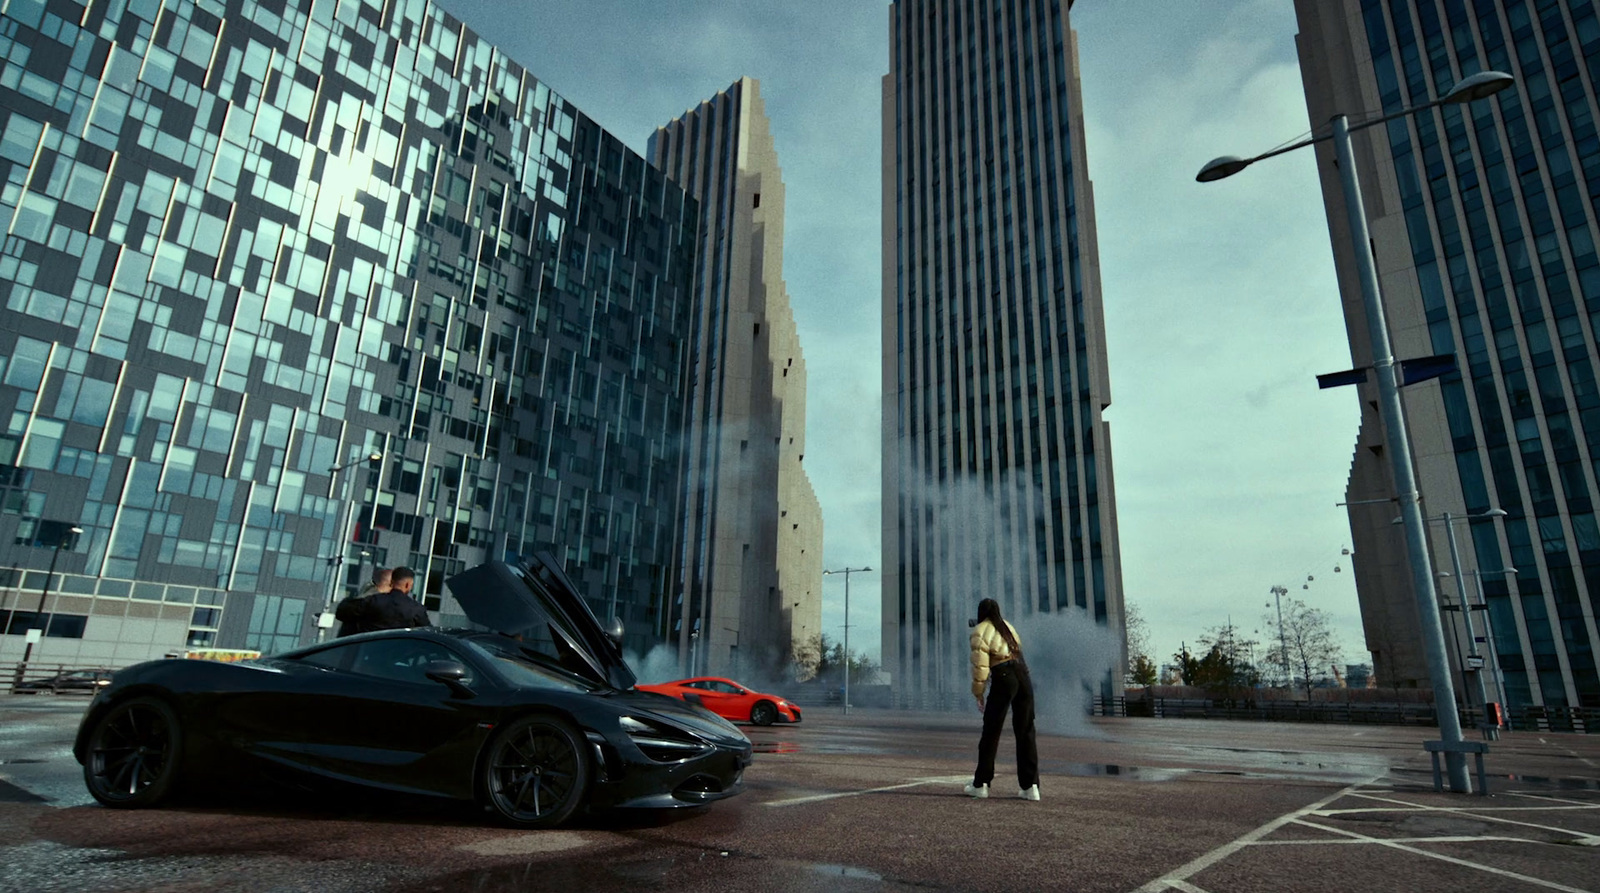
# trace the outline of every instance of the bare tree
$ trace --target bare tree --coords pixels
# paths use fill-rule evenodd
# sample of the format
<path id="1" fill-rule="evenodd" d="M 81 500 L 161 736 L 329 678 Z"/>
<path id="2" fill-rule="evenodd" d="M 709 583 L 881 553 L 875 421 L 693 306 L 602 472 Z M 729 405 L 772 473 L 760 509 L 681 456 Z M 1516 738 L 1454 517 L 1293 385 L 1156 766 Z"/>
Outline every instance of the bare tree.
<path id="1" fill-rule="evenodd" d="M 1148 630 L 1144 618 L 1136 605 L 1126 604 L 1124 612 L 1124 628 L 1126 640 L 1127 665 L 1125 671 L 1125 682 L 1132 684 L 1140 684 L 1143 677 L 1142 666 L 1149 666 L 1153 667 L 1154 663 L 1149 654 Z"/>
<path id="2" fill-rule="evenodd" d="M 1326 673 L 1321 668 L 1331 667 L 1341 660 L 1341 650 L 1334 636 L 1329 615 L 1323 610 L 1310 607 L 1297 598 L 1284 601 L 1281 628 L 1277 614 L 1269 612 L 1266 617 L 1266 625 L 1287 653 L 1279 656 L 1286 666 L 1291 666 L 1301 675 L 1308 701 L 1316 677 L 1314 673 Z"/>

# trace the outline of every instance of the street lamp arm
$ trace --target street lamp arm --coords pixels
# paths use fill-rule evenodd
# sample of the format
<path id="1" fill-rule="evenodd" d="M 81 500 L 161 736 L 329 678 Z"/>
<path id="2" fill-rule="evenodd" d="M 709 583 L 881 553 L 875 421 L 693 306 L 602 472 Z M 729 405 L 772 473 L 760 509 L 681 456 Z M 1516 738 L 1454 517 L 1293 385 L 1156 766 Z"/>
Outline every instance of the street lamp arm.
<path id="1" fill-rule="evenodd" d="M 328 470 L 331 477 L 343 471 L 353 467 L 363 462 L 380 461 L 383 457 L 383 452 L 375 451 L 365 456 L 359 457 L 343 464 L 335 466 L 330 466 Z"/>
<path id="2" fill-rule="evenodd" d="M 1347 124 L 1346 133 L 1352 133 L 1447 104 L 1460 104 L 1483 98 L 1511 86 L 1515 81 L 1512 75 L 1496 71 L 1482 71 L 1463 79 L 1444 95 L 1428 102 L 1408 107 L 1370 119 Z M 1228 177 L 1241 171 L 1253 163 L 1334 138 L 1334 132 L 1330 129 L 1326 133 L 1316 135 L 1253 157 L 1221 156 L 1204 165 L 1195 178 L 1197 182 L 1210 182 Z"/>

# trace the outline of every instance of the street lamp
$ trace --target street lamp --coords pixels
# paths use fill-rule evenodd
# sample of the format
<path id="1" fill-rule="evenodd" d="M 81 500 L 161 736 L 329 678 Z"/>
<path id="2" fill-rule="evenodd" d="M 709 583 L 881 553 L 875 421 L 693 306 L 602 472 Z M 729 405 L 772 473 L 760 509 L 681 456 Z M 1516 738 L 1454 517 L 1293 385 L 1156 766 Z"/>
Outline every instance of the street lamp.
<path id="1" fill-rule="evenodd" d="M 329 587 L 323 611 L 319 616 L 317 637 L 319 642 L 323 641 L 333 622 L 332 612 L 340 574 L 348 546 L 352 504 L 348 482 L 345 496 L 342 502 L 337 536 L 336 551 L 328 560 L 331 567 Z M 363 457 L 359 457 L 343 464 L 329 467 L 330 495 L 339 474 L 363 462 L 377 462 L 383 458 L 383 452 L 376 450 Z"/>
<path id="2" fill-rule="evenodd" d="M 75 525 L 70 528 L 67 534 L 63 535 L 54 546 L 52 557 L 42 591 L 36 616 L 41 617 L 40 640 L 47 635 L 50 621 L 53 617 L 53 610 L 47 613 L 46 606 L 58 558 L 63 548 L 71 548 L 68 540 L 84 533 L 84 528 Z M 24 665 L 30 662 L 34 647 L 34 641 L 28 641 L 25 646 L 23 661 Z"/>
<path id="3" fill-rule="evenodd" d="M 846 568 L 835 570 L 823 569 L 823 575 L 840 574 L 845 574 L 844 672 L 843 699 L 843 712 L 847 716 L 850 704 L 849 695 L 850 651 L 849 646 L 849 574 L 857 572 L 869 572 L 873 569 L 864 566 L 860 568 Z"/>
<path id="4" fill-rule="evenodd" d="M 1425 539 L 1422 515 L 1388 330 L 1384 316 L 1371 241 L 1349 133 L 1446 104 L 1466 103 L 1484 98 L 1514 84 L 1513 76 L 1499 71 L 1483 71 L 1464 78 L 1439 99 L 1351 125 L 1344 113 L 1333 116 L 1330 131 L 1248 159 L 1224 155 L 1206 164 L 1196 176 L 1198 182 L 1209 182 L 1233 175 L 1258 161 L 1329 139 L 1334 142 L 1373 357 L 1381 415 L 1390 439 L 1388 448 L 1399 506 L 1405 526 L 1406 546 L 1421 623 L 1423 642 L 1436 701 L 1452 705 L 1451 709 L 1438 711 L 1441 737 L 1446 743 L 1459 745 L 1462 741 L 1459 719 L 1453 708 L 1455 698 L 1445 652 L 1442 624 L 1438 616 L 1436 591 Z M 1451 791 L 1465 793 L 1472 791 L 1463 752 L 1445 751 Z"/>
<path id="5" fill-rule="evenodd" d="M 1468 601 L 1454 529 L 1454 522 L 1502 518 L 1508 514 L 1500 508 L 1492 508 L 1480 514 L 1454 515 L 1447 511 L 1438 516 L 1423 518 L 1428 523 L 1439 522 L 1444 524 L 1454 572 L 1455 585 L 1469 640 L 1467 663 L 1471 663 L 1472 659 L 1482 660 L 1476 649 L 1476 635 L 1471 613 L 1475 609 Z M 1488 698 L 1481 668 L 1461 666 L 1462 658 L 1457 642 L 1457 663 L 1464 680 L 1468 669 L 1473 669 L 1473 679 L 1479 706 L 1483 712 L 1480 718 L 1480 731 L 1487 740 L 1498 740 L 1498 727 L 1488 723 Z M 1488 619 L 1486 615 L 1485 622 L 1487 640 Z M 1401 523 L 1402 518 L 1396 518 L 1393 523 Z M 1452 576 L 1448 573 L 1440 573 L 1441 577 Z M 1452 622 L 1452 637 L 1456 631 Z M 1444 606 L 1443 610 L 1451 610 L 1450 606 Z"/>
<path id="6" fill-rule="evenodd" d="M 1280 640 L 1280 659 L 1285 675 L 1284 686 L 1290 690 L 1290 699 L 1293 700 L 1293 679 L 1286 639 L 1281 606 L 1281 599 L 1288 591 L 1284 586 L 1276 585 L 1271 588 L 1270 592 L 1274 595 L 1278 620 L 1278 629 Z"/>
<path id="7" fill-rule="evenodd" d="M 1454 515 L 1447 511 L 1438 516 L 1425 518 L 1426 522 L 1443 522 L 1446 531 L 1458 595 L 1469 641 L 1469 658 L 1481 658 L 1477 653 L 1475 631 L 1465 588 L 1459 553 L 1454 531 L 1454 523 L 1460 521 L 1502 518 L 1508 514 L 1500 508 L 1492 508 L 1480 514 Z M 1482 673 L 1479 668 L 1474 668 L 1473 678 L 1479 705 L 1483 712 L 1480 721 L 1480 731 L 1485 739 L 1498 740 L 1498 728 L 1489 726 L 1487 708 L 1488 700 Z M 1458 648 L 1458 662 L 1460 657 Z"/>
<path id="8" fill-rule="evenodd" d="M 1488 656 L 1492 667 L 1496 689 L 1497 701 L 1504 712 L 1507 708 L 1506 691 L 1493 634 L 1491 618 L 1486 599 L 1483 595 L 1482 576 L 1515 576 L 1519 571 L 1513 567 L 1509 567 L 1500 571 L 1482 572 L 1475 568 L 1467 573 L 1474 578 L 1479 604 L 1468 606 L 1465 610 L 1470 617 L 1470 611 L 1484 611 L 1484 639 L 1489 652 Z M 1485 722 L 1487 726 L 1487 716 Z"/>

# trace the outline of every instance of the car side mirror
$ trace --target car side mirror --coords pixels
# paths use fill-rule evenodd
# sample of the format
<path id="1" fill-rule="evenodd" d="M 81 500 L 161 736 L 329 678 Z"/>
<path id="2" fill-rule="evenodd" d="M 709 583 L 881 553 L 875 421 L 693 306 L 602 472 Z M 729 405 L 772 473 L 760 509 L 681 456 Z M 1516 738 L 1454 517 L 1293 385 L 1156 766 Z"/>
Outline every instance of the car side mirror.
<path id="1" fill-rule="evenodd" d="M 475 692 L 466 684 L 469 677 L 468 669 L 462 662 L 451 660 L 432 660 L 425 666 L 425 675 L 430 679 L 448 686 L 455 696 L 465 698 L 473 697 Z"/>
<path id="2" fill-rule="evenodd" d="M 623 622 L 619 617 L 613 616 L 608 625 L 606 631 L 607 636 L 619 647 L 622 645 L 625 629 Z"/>

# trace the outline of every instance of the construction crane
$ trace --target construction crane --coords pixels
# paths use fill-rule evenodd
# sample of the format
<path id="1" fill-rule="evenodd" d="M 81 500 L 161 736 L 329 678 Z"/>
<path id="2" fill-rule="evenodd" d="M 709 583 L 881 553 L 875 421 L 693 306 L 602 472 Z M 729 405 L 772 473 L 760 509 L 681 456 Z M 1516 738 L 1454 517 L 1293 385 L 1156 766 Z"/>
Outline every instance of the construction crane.
<path id="1" fill-rule="evenodd" d="M 1331 664 L 1332 673 L 1338 688 L 1345 688 L 1346 684 L 1342 676 L 1339 671 L 1337 664 Z"/>

